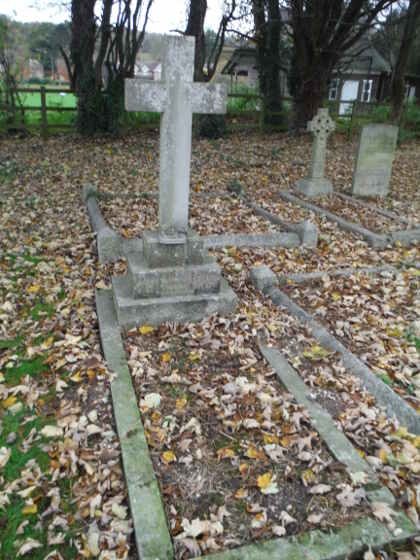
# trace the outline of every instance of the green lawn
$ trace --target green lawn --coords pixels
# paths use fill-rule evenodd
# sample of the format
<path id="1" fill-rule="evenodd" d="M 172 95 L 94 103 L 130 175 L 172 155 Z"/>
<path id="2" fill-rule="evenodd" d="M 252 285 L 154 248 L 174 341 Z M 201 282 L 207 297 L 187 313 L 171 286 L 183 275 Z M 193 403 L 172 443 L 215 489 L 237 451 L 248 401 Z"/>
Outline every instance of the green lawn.
<path id="1" fill-rule="evenodd" d="M 41 94 L 37 91 L 29 93 L 20 93 L 20 99 L 25 109 L 25 124 L 30 125 L 39 125 L 41 122 L 41 111 L 34 111 L 28 110 L 25 108 L 36 107 L 41 107 Z M 46 93 L 47 108 L 51 109 L 70 108 L 76 108 L 77 102 L 76 96 L 72 93 Z M 69 111 L 59 112 L 61 111 L 48 110 L 47 113 L 48 124 L 64 125 L 73 124 L 77 112 Z"/>

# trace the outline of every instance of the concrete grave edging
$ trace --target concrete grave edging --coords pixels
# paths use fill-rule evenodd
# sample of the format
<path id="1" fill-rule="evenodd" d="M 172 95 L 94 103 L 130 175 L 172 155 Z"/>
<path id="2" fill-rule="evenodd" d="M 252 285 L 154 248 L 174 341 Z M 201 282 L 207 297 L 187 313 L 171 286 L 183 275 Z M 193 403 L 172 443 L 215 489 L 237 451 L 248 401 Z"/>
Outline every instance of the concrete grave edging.
<path id="1" fill-rule="evenodd" d="M 118 435 L 121 443 L 122 456 L 135 534 L 135 539 L 139 560 L 172 560 L 174 553 L 158 484 L 154 473 L 133 387 L 116 318 L 111 290 L 96 291 L 97 312 L 102 346 L 108 366 L 117 377 L 111 382 L 111 391 Z M 307 558 L 309 549 L 311 560 L 340 560 L 345 558 L 351 553 L 363 551 L 367 546 L 380 548 L 389 543 L 404 541 L 418 533 L 409 519 L 398 511 L 394 519 L 399 532 L 395 535 L 384 525 L 371 518 L 363 518 L 355 521 L 343 528 L 329 533 L 324 533 L 318 530 L 307 532 L 297 536 L 287 537 L 244 546 L 236 549 L 202 557 L 198 560 L 270 560 L 274 558 L 281 560 L 287 560 L 292 557 L 299 559 Z M 384 501 L 392 505 L 393 498 L 384 488 L 370 490 L 370 499 Z M 354 455 L 344 446 L 342 452 L 337 454 L 341 457 L 348 456 L 347 463 L 357 470 L 359 464 Z"/>
<path id="2" fill-rule="evenodd" d="M 395 499 L 392 493 L 384 486 L 380 482 L 376 474 L 370 466 L 361 456 L 343 432 L 337 428 L 331 415 L 311 398 L 311 392 L 294 368 L 290 365 L 286 358 L 277 350 L 267 346 L 259 339 L 258 344 L 260 351 L 269 364 L 275 371 L 279 380 L 294 397 L 299 404 L 305 407 L 309 414 L 310 420 L 336 460 L 344 464 L 348 473 L 353 476 L 364 472 L 368 477 L 368 482 L 364 485 L 367 497 L 371 501 L 378 501 L 378 496 L 390 505 L 395 505 Z"/>
<path id="3" fill-rule="evenodd" d="M 121 450 L 123 464 L 135 534 L 135 540 L 139 557 L 143 560 L 169 560 L 173 558 L 173 549 L 159 488 L 155 475 L 142 422 L 140 416 L 137 400 L 133 387 L 117 320 L 111 290 L 96 291 L 96 306 L 102 347 L 108 367 L 117 377 L 111 381 L 111 392 L 115 419 Z"/>
<path id="4" fill-rule="evenodd" d="M 413 242 L 420 241 L 420 228 L 416 228 L 405 230 L 400 230 L 388 233 L 378 234 L 359 225 L 344 219 L 329 211 L 310 202 L 304 201 L 287 191 L 279 191 L 278 194 L 282 199 L 296 204 L 330 220 L 336 223 L 344 230 L 360 235 L 374 248 L 384 248 L 389 244 L 394 244 L 398 242 L 405 246 L 409 246 Z"/>
<path id="5" fill-rule="evenodd" d="M 351 267 L 340 269 L 335 269 L 327 271 L 319 271 L 307 273 L 298 273 L 279 276 L 279 282 L 281 285 L 288 284 L 299 284 L 319 280 L 328 277 L 349 277 L 358 274 L 379 274 L 383 272 L 398 272 L 397 268 L 391 265 L 384 265 L 380 266 L 362 267 L 359 268 Z"/>
<path id="6" fill-rule="evenodd" d="M 293 248 L 301 245 L 301 241 L 298 235 L 294 233 L 268 232 L 270 233 L 240 234 L 219 234 L 209 235 L 201 237 L 204 243 L 204 248 L 217 248 L 229 246 L 242 247 L 274 247 L 279 246 L 287 248 Z"/>
<path id="7" fill-rule="evenodd" d="M 335 194 L 344 200 L 357 204 L 364 208 L 375 211 L 379 214 L 383 215 L 383 216 L 393 220 L 408 224 L 409 220 L 403 216 L 399 216 L 392 212 L 379 208 L 375 207 L 368 203 L 354 196 L 350 196 L 342 193 L 335 192 Z"/>
<path id="8" fill-rule="evenodd" d="M 312 203 L 303 200 L 286 191 L 279 190 L 278 194 L 282 199 L 296 204 L 302 207 L 312 211 L 316 214 L 323 216 L 336 223 L 343 229 L 352 233 L 358 234 L 368 242 L 373 248 L 384 248 L 389 242 L 387 236 L 374 233 L 359 225 L 344 219 Z"/>
<path id="9" fill-rule="evenodd" d="M 309 220 L 294 224 L 283 221 L 275 215 L 260 207 L 254 203 L 247 201 L 243 196 L 242 198 L 249 207 L 253 209 L 255 213 L 263 217 L 274 224 L 279 225 L 285 229 L 298 235 L 302 245 L 311 248 L 316 248 L 318 241 L 318 227 Z"/>
<path id="10" fill-rule="evenodd" d="M 92 229 L 96 235 L 98 256 L 101 263 L 113 262 L 122 257 L 122 238 L 112 228 L 108 226 L 103 217 L 97 201 L 98 193 L 95 187 L 90 184 L 84 184 L 82 194 L 83 201 L 87 209 Z"/>
<path id="11" fill-rule="evenodd" d="M 250 274 L 251 282 L 265 295 L 271 299 L 275 305 L 284 307 L 295 316 L 304 324 L 311 328 L 314 338 L 325 347 L 332 351 L 339 353 L 346 368 L 359 378 L 364 389 L 371 393 L 375 398 L 378 405 L 384 408 L 390 417 L 396 417 L 400 424 L 416 435 L 420 435 L 420 415 L 390 388 L 384 383 L 358 358 L 351 352 L 308 313 L 295 303 L 278 288 L 278 279 L 268 266 L 251 268 Z"/>

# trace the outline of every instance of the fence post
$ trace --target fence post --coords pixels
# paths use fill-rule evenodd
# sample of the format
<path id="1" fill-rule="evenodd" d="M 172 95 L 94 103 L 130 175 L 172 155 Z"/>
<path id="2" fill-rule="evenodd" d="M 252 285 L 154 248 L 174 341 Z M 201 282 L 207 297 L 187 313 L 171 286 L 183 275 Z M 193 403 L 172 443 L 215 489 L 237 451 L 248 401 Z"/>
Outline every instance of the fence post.
<path id="1" fill-rule="evenodd" d="M 43 139 L 46 139 L 48 134 L 47 108 L 46 101 L 46 95 L 45 88 L 43 85 L 40 89 L 41 99 L 41 135 Z"/>

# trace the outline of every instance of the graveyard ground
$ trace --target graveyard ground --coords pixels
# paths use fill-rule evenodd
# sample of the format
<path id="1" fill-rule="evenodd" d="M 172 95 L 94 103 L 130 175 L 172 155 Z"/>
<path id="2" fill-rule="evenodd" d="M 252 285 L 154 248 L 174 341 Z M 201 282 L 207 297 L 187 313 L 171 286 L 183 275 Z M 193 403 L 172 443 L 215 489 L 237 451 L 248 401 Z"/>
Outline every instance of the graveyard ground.
<path id="1" fill-rule="evenodd" d="M 398 504 L 415 523 L 420 513 L 420 439 L 387 418 L 337 356 L 321 347 L 311 332 L 285 309 L 276 307 L 249 282 L 249 268 L 261 263 L 279 275 L 393 264 L 397 270 L 372 276 L 330 277 L 304 284 L 286 283 L 284 289 L 291 299 L 310 312 L 416 410 L 420 411 L 419 246 L 404 247 L 398 243 L 379 250 L 328 220 L 276 196 L 279 189 L 291 189 L 306 172 L 311 153 L 310 139 L 277 134 L 264 136 L 244 130 L 222 140 L 193 142 L 190 223 L 202 235 L 214 233 L 279 231 L 278 227 L 252 212 L 240 198 L 226 194 L 241 187 L 249 199 L 290 223 L 310 219 L 320 227 L 318 248 L 226 248 L 213 251 L 240 302 L 232 317 L 212 317 L 194 325 L 134 329 L 124 335 L 126 352 L 178 559 L 315 528 L 327 530 L 367 514 L 391 526 L 393 521 L 383 503 L 372 508 L 363 499 L 359 481 L 351 480 L 322 443 L 305 412 L 277 381 L 256 345 L 258 332 L 284 354 L 314 394 L 395 497 Z M 117 140 L 102 138 L 88 141 L 73 137 L 0 139 L 0 295 L 0 559 L 136 558 L 131 521 L 111 405 L 108 371 L 101 352 L 94 299 L 95 289 L 109 286 L 111 275 L 125 272 L 125 261 L 104 265 L 98 262 L 94 239 L 81 198 L 82 184 L 92 182 L 105 196 L 99 201 L 106 220 L 126 238 L 141 236 L 143 229 L 157 226 L 157 204 L 152 195 L 158 188 L 158 133 L 149 131 Z M 420 143 L 409 142 L 398 148 L 389 198 L 373 201 L 375 207 L 390 210 L 415 224 L 420 222 Z M 336 133 L 331 139 L 327 155 L 327 174 L 338 192 L 349 193 L 356 144 Z M 323 200 L 322 205 L 374 231 L 391 231 L 396 225 L 374 209 L 364 211 L 334 195 Z M 415 559 L 420 553 L 419 543 L 413 542 L 378 553 L 366 552 L 364 558 Z M 159 394 L 161 406 L 150 406 L 150 396 Z"/>

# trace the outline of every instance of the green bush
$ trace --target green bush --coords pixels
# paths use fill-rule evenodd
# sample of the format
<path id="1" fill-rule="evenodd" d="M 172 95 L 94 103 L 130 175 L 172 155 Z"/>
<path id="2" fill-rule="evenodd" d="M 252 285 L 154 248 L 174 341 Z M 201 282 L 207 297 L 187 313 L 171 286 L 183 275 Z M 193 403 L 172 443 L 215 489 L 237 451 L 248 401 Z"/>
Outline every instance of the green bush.
<path id="1" fill-rule="evenodd" d="M 199 137 L 206 138 L 214 139 L 219 138 L 225 136 L 227 130 L 226 126 L 225 115 L 209 114 L 202 114 L 196 116 L 195 121 L 195 127 L 196 133 Z"/>

